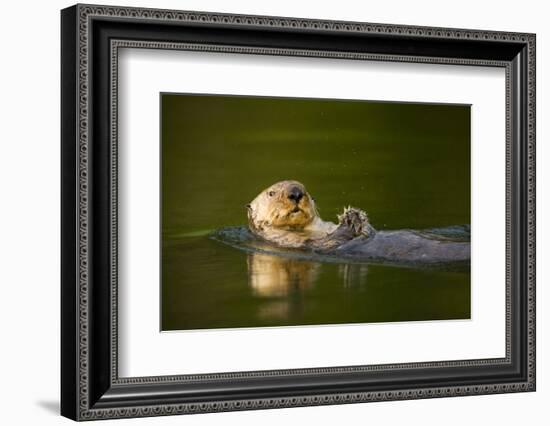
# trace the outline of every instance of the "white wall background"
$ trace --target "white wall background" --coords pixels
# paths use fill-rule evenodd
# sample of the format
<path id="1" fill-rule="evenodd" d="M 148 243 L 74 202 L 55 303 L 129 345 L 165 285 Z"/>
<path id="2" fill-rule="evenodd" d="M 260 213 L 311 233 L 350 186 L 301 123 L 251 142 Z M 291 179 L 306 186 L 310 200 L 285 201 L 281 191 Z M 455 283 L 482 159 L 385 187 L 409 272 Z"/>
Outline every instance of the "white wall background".
<path id="1" fill-rule="evenodd" d="M 59 111 L 59 10 L 73 3 L 65 1 L 53 0 L 46 2 L 31 1 L 11 2 L 2 6 L 0 85 L 1 124 L 0 129 L 0 325 L 0 395 L 2 424 L 69 424 L 68 420 L 58 416 L 59 392 Z M 317 424 L 350 424 L 467 425 L 485 422 L 499 425 L 545 424 L 550 398 L 550 314 L 550 293 L 546 287 L 550 277 L 550 238 L 548 218 L 550 214 L 550 169 L 544 167 L 550 160 L 550 151 L 547 143 L 550 127 L 545 119 L 550 113 L 548 82 L 550 71 L 550 34 L 544 2 L 535 0 L 513 1 L 475 1 L 446 2 L 425 0 L 372 2 L 347 0 L 323 1 L 270 0 L 261 2 L 248 0 L 160 0 L 125 0 L 115 1 L 103 0 L 104 4 L 196 10 L 436 26 L 533 32 L 537 33 L 537 65 L 538 147 L 537 151 L 538 279 L 538 389 L 536 393 L 347 405 L 145 419 L 117 420 L 118 424 L 174 424 L 205 425 L 222 424 L 257 425 L 310 423 Z"/>

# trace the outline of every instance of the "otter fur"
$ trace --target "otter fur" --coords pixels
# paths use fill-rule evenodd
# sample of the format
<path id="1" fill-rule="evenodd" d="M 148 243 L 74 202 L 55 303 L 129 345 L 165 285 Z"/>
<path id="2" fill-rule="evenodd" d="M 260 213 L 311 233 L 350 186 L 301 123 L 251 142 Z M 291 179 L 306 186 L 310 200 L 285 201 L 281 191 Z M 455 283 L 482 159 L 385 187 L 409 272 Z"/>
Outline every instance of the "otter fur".
<path id="1" fill-rule="evenodd" d="M 293 248 L 340 256 L 357 260 L 377 260 L 393 262 L 430 263 L 461 262 L 470 260 L 470 243 L 434 237 L 426 233 L 412 230 L 377 231 L 369 222 L 367 214 L 363 210 L 352 207 L 345 208 L 342 214 L 338 215 L 338 223 L 323 221 L 317 211 L 315 202 L 302 183 L 292 180 L 286 180 L 274 184 L 260 193 L 247 207 L 248 213 L 248 225 L 251 232 L 258 237 L 281 247 Z"/>

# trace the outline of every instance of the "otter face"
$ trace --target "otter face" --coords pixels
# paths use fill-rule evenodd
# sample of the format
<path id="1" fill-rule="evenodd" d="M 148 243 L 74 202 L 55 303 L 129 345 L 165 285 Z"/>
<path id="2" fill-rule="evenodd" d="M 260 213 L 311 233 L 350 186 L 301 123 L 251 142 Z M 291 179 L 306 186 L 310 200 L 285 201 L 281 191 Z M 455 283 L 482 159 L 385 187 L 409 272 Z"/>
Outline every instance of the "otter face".
<path id="1" fill-rule="evenodd" d="M 271 186 L 263 191 L 247 206 L 248 210 L 249 225 L 252 230 L 262 231 L 265 228 L 275 228 L 289 230 L 302 230 L 311 223 L 318 216 L 313 199 L 307 192 L 303 184 L 296 181 L 281 181 Z"/>

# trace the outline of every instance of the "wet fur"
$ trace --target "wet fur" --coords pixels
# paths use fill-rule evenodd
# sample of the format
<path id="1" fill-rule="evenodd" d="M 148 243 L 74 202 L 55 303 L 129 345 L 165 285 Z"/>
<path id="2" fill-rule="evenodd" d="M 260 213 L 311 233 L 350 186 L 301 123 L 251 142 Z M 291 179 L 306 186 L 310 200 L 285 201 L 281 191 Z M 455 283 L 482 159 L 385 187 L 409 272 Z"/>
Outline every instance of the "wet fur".
<path id="1" fill-rule="evenodd" d="M 379 260 L 392 262 L 431 263 L 461 262 L 470 260 L 470 242 L 436 240 L 425 233 L 411 230 L 377 231 L 371 226 L 365 211 L 352 207 L 347 207 L 338 217 L 338 224 L 324 221 L 319 216 L 314 200 L 301 183 L 296 181 L 283 181 L 275 184 L 261 192 L 247 207 L 249 228 L 256 236 L 282 247 L 306 249 L 361 260 Z M 292 187 L 300 188 L 304 195 L 297 204 L 288 198 Z"/>
<path id="2" fill-rule="evenodd" d="M 300 182 L 290 180 L 276 183 L 263 191 L 247 206 L 249 229 L 258 236 L 283 247 L 298 248 L 308 248 L 320 250 L 332 249 L 358 236 L 369 236 L 374 233 L 374 229 L 368 222 L 368 217 L 364 211 L 350 207 L 346 208 L 342 214 L 338 216 L 339 223 L 326 222 L 321 219 L 315 205 L 315 201 Z M 304 193 L 298 204 L 289 199 L 289 191 L 294 187 L 299 187 Z"/>

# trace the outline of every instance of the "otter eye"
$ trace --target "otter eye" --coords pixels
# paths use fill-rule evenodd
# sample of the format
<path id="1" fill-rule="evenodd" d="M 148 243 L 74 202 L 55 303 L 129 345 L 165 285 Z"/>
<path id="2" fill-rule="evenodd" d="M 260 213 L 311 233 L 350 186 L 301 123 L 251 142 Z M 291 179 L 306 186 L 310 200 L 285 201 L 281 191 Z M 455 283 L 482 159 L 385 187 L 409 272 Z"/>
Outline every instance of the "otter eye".
<path id="1" fill-rule="evenodd" d="M 273 191 L 269 191 L 268 194 L 270 197 L 274 196 L 275 194 L 275 192 Z"/>

